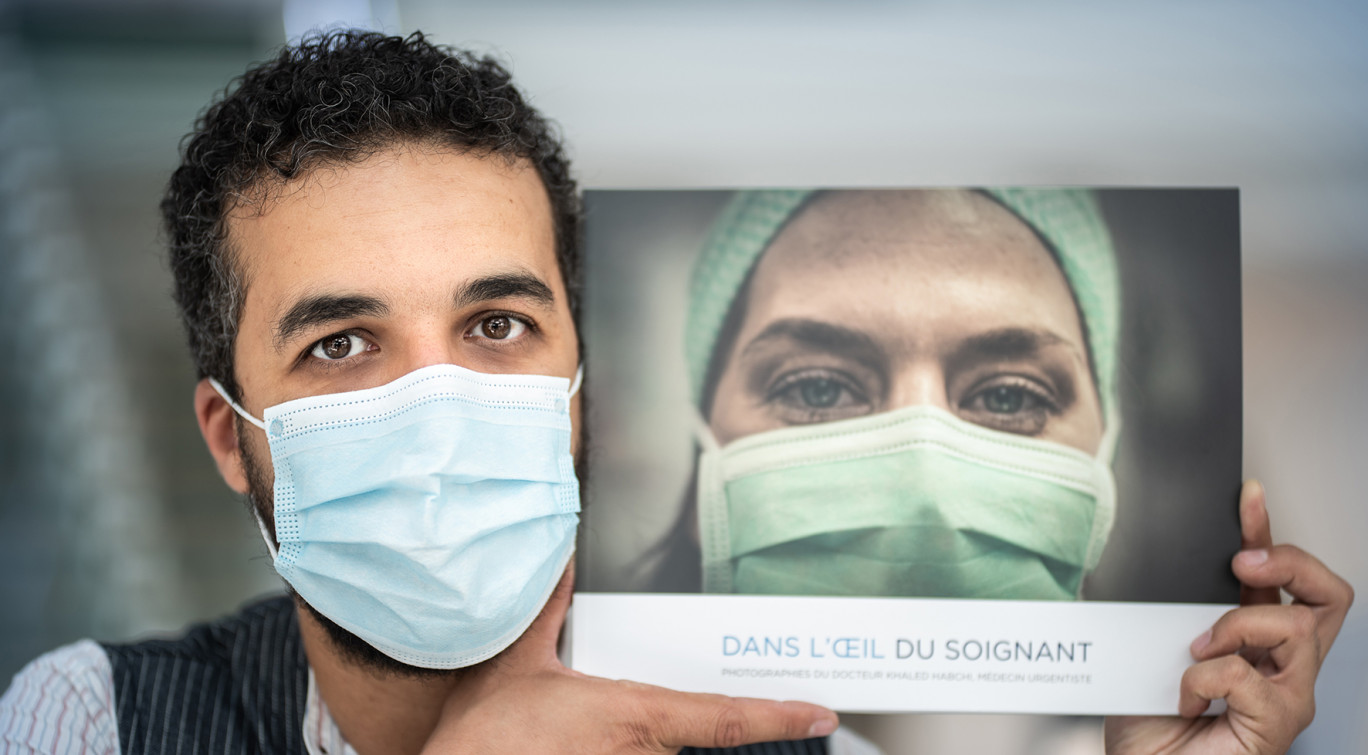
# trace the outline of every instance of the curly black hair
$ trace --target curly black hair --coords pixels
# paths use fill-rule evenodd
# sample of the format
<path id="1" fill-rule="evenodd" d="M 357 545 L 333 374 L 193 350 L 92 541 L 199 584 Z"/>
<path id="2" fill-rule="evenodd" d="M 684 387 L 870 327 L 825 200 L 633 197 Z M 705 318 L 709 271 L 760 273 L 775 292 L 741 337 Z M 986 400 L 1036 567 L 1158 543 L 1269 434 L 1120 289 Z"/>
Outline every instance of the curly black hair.
<path id="1" fill-rule="evenodd" d="M 360 30 L 310 36 L 236 78 L 198 118 L 194 131 L 183 140 L 181 166 L 172 174 L 161 207 L 175 292 L 199 378 L 215 377 L 235 399 L 241 396 L 234 374 L 234 343 L 246 287 L 226 238 L 226 214 L 266 186 L 285 181 L 323 165 L 356 161 L 401 142 L 432 142 L 460 150 L 526 160 L 536 168 L 549 197 L 554 219 L 557 261 L 578 323 L 580 258 L 579 237 L 581 206 L 558 129 L 527 103 L 512 83 L 510 75 L 497 61 L 430 43 L 421 33 L 399 38 Z"/>

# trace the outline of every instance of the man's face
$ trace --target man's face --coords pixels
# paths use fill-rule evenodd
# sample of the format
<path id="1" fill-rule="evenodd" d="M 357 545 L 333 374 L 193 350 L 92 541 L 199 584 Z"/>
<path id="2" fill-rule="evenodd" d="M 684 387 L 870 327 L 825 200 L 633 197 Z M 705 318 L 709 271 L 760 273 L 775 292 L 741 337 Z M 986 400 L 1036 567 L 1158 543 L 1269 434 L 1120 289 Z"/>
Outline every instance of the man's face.
<path id="1" fill-rule="evenodd" d="M 579 347 L 557 261 L 550 205 L 537 173 L 528 164 L 416 146 L 382 151 L 358 163 L 318 169 L 291 183 L 262 206 L 243 207 L 229 216 L 229 240 L 248 285 L 234 355 L 245 408 L 258 417 L 266 407 L 302 397 L 380 386 L 424 366 L 450 362 L 479 372 L 574 376 Z M 265 452 L 265 434 L 255 433 L 251 440 Z"/>
<path id="2" fill-rule="evenodd" d="M 380 386 L 427 365 L 450 363 L 481 372 L 573 377 L 578 363 L 578 345 L 565 287 L 557 265 L 551 207 L 538 174 L 528 163 L 412 145 L 381 151 L 359 162 L 320 168 L 270 192 L 266 200 L 235 209 L 228 218 L 228 241 L 247 286 L 235 348 L 236 375 L 245 409 L 258 418 L 267 408 L 293 399 Z M 227 482 L 239 492 L 250 493 L 265 522 L 272 523 L 271 492 L 274 477 L 265 433 L 252 426 L 236 422 L 235 443 L 222 427 L 233 418 L 211 400 L 200 411 L 201 425 Z M 571 408 L 578 444 L 579 400 Z"/>

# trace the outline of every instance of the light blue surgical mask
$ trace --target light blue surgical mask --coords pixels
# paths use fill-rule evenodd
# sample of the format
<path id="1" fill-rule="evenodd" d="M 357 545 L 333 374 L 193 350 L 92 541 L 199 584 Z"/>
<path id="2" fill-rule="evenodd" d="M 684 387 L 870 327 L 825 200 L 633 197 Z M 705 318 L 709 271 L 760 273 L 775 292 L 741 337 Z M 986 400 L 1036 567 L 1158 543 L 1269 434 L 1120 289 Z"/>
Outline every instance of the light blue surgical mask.
<path id="1" fill-rule="evenodd" d="M 274 517 L 278 552 L 266 536 L 277 572 L 316 610 L 395 660 L 423 668 L 448 669 L 469 666 L 499 654 L 524 632 L 553 592 L 573 552 L 580 504 L 571 448 L 570 401 L 581 381 L 547 376 L 484 374 L 450 364 L 421 368 L 389 384 L 365 390 L 302 398 L 267 408 L 259 421 L 230 399 L 217 381 L 212 384 L 244 419 L 266 431 L 274 469 Z"/>

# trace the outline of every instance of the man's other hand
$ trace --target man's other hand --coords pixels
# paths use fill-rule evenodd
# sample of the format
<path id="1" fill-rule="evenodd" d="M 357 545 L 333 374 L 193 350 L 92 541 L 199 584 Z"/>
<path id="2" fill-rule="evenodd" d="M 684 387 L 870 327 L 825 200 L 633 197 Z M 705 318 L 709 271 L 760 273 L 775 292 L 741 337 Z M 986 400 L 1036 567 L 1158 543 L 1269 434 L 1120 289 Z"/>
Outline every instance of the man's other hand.
<path id="1" fill-rule="evenodd" d="M 1242 487 L 1240 499 L 1242 551 L 1233 558 L 1232 568 L 1242 584 L 1241 607 L 1227 613 L 1191 645 L 1195 663 L 1182 677 L 1178 717 L 1112 717 L 1106 722 L 1106 747 L 1108 753 L 1203 753 L 1241 755 L 1284 753 L 1314 717 L 1314 684 L 1321 666 L 1338 633 L 1353 600 L 1353 589 L 1314 557 L 1291 545 L 1274 546 L 1262 486 L 1252 480 Z M 1228 709 L 1216 717 L 1200 717 L 1213 700 L 1226 699 Z M 1290 605 L 1281 605 L 1282 589 L 1294 598 Z"/>

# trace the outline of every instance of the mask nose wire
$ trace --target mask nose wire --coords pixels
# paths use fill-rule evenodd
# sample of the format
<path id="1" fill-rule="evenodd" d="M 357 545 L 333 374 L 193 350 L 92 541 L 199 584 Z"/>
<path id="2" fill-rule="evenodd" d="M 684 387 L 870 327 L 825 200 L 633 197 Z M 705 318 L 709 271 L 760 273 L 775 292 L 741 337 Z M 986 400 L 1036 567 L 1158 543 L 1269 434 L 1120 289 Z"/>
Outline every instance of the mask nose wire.
<path id="1" fill-rule="evenodd" d="M 254 417 L 230 397 L 222 385 L 215 378 L 209 378 L 210 384 L 219 394 L 235 411 L 240 416 L 245 420 L 255 426 L 265 431 L 266 428 L 264 422 Z"/>
<path id="2" fill-rule="evenodd" d="M 254 417 L 230 397 L 220 382 L 213 378 L 209 378 L 210 384 L 223 399 L 234 409 L 237 414 L 250 423 L 264 431 L 266 428 L 264 422 Z M 579 390 L 583 381 L 584 369 L 581 363 L 577 369 L 575 376 L 568 391 L 568 397 L 573 397 Z"/>

